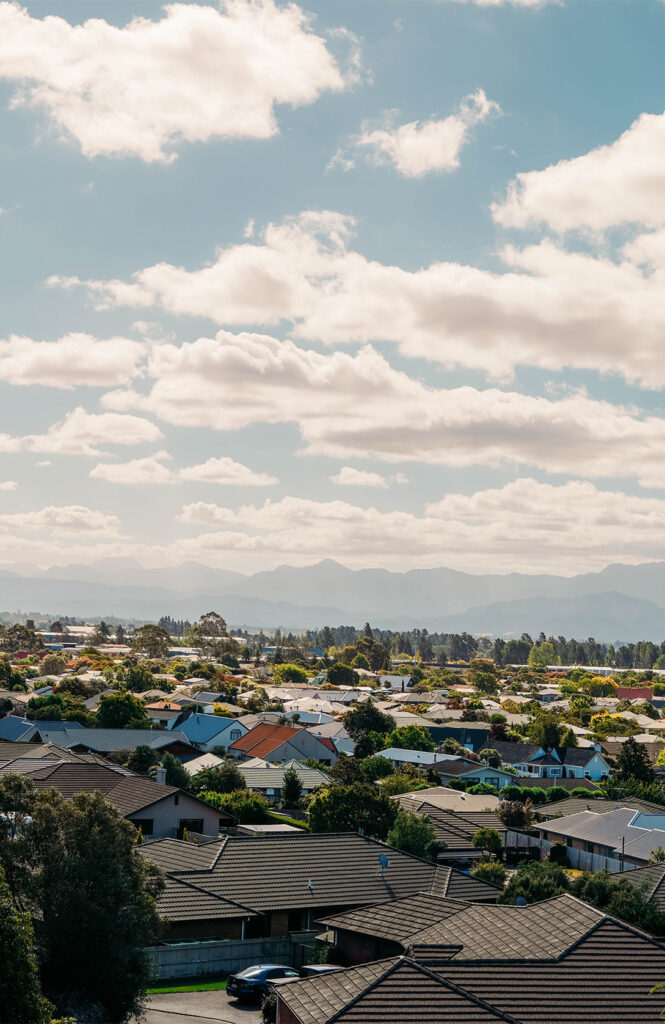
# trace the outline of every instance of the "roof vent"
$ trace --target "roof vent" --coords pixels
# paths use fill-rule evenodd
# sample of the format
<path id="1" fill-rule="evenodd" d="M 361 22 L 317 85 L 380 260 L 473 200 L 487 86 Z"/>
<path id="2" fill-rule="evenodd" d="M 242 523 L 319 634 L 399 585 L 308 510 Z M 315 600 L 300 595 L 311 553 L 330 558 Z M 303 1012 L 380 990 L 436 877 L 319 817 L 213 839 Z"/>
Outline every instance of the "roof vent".
<path id="1" fill-rule="evenodd" d="M 166 769 L 160 765 L 156 770 L 155 776 L 156 782 L 162 785 L 166 785 Z"/>

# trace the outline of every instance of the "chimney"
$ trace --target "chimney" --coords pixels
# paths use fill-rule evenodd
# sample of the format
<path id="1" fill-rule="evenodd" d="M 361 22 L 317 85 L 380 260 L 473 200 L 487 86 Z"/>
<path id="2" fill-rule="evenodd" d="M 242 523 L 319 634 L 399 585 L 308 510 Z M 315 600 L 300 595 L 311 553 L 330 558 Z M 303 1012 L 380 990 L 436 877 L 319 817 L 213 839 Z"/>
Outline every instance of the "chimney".
<path id="1" fill-rule="evenodd" d="M 159 766 L 156 771 L 155 777 L 157 782 L 162 785 L 166 785 L 166 770 L 163 766 Z"/>

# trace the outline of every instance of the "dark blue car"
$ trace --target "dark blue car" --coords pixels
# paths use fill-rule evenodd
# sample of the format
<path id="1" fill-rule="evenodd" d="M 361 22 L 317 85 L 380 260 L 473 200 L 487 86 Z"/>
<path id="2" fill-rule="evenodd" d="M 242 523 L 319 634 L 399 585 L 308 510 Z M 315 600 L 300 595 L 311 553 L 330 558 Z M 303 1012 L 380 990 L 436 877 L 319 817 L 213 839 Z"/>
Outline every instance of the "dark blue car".
<path id="1" fill-rule="evenodd" d="M 229 976 L 226 989 L 228 994 L 240 1000 L 250 1002 L 260 1002 L 266 991 L 267 983 L 284 979 L 295 979 L 300 976 L 297 970 L 287 966 L 275 964 L 264 964 L 250 967 Z"/>

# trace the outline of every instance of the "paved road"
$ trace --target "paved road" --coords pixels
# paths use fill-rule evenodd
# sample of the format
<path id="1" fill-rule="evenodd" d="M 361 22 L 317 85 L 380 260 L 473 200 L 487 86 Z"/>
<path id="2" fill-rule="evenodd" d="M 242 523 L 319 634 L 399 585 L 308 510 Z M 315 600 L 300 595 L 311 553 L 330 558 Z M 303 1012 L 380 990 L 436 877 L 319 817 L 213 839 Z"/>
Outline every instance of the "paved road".
<path id="1" fill-rule="evenodd" d="M 206 1021 L 224 1024 L 260 1024 L 261 1018 L 260 1010 L 255 1006 L 240 1003 L 236 1000 L 231 998 L 223 991 L 202 992 L 153 995 L 149 997 L 145 1020 L 146 1024 L 206 1024 Z"/>

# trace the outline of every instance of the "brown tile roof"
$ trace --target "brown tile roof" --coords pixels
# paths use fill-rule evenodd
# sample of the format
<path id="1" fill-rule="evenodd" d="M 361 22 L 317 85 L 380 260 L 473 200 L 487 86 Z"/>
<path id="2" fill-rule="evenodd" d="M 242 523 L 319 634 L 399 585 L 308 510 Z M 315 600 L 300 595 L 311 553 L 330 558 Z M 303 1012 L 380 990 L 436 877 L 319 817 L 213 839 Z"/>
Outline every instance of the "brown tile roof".
<path id="1" fill-rule="evenodd" d="M 180 875 L 186 872 L 194 872 L 210 869 L 217 859 L 226 840 L 222 839 L 200 845 L 186 841 L 167 838 L 144 842 L 139 848 L 139 852 L 149 858 L 166 872 L 176 872 Z"/>
<path id="2" fill-rule="evenodd" d="M 220 845 L 218 856 L 209 867 L 196 871 L 194 854 L 186 854 L 187 880 L 208 891 L 261 911 L 309 907 L 313 908 L 354 906 L 380 902 L 431 888 L 436 872 L 435 865 L 391 848 L 377 841 L 355 833 L 317 834 L 296 833 L 229 837 Z M 179 874 L 179 869 L 166 866 L 157 842 L 141 846 L 141 852 L 162 864 L 170 873 Z M 378 859 L 382 852 L 389 857 L 389 865 L 383 872 Z M 198 848 L 204 858 L 210 846 Z"/>
<path id="3" fill-rule="evenodd" d="M 495 902 L 501 892 L 500 888 L 482 879 L 474 877 L 464 872 L 443 864 L 438 864 L 432 888 L 432 893 L 454 899 L 469 902 Z"/>
<path id="4" fill-rule="evenodd" d="M 475 960 L 514 959 L 527 960 L 552 959 L 561 955 L 604 918 L 602 912 L 568 895 L 564 895 L 524 907 L 501 905 L 470 904 L 458 913 L 434 924 L 413 937 L 413 946 L 456 945 L 462 947 L 453 959 Z"/>
<path id="5" fill-rule="evenodd" d="M 255 917 L 260 916 L 250 909 L 199 888 L 183 878 L 167 877 L 164 893 L 158 898 L 158 909 L 160 914 L 171 922 L 202 920 L 236 919 L 241 916 L 246 917 Z"/>
<path id="6" fill-rule="evenodd" d="M 279 999 L 289 1007 L 302 1024 L 326 1024 L 333 1021 L 343 1024 L 459 1024 L 494 1024 L 498 1021 L 508 1021 L 517 1024 L 511 1016 L 495 1011 L 475 997 L 459 990 L 425 966 L 405 958 L 380 961 L 322 977 L 295 982 L 279 988 Z"/>
<path id="7" fill-rule="evenodd" d="M 58 763 L 46 766 L 31 773 L 30 778 L 36 789 L 41 790 L 54 788 L 66 798 L 82 792 L 102 792 L 110 803 L 124 816 L 133 814 L 179 792 L 178 788 L 161 784 L 147 777 L 135 775 L 122 768 L 90 763 Z M 220 812 L 220 817 L 225 817 L 224 812 Z"/>
<path id="8" fill-rule="evenodd" d="M 458 913 L 467 907 L 467 903 L 423 892 L 374 905 L 360 908 L 321 919 L 328 928 L 352 932 L 396 941 L 408 945 L 409 938 L 439 921 Z"/>
<path id="9" fill-rule="evenodd" d="M 454 850 L 467 849 L 471 847 L 473 837 L 479 829 L 486 828 L 504 832 L 505 827 L 494 811 L 484 812 L 460 812 L 438 808 L 430 805 L 424 805 L 419 812 L 427 814 L 434 829 L 438 840 L 445 842 L 447 849 Z"/>
<path id="10" fill-rule="evenodd" d="M 582 942 L 573 947 L 558 961 L 531 962 L 526 970 L 523 961 L 485 963 L 480 970 L 477 963 L 453 959 L 437 967 L 436 973 L 461 989 L 484 1000 L 501 1011 L 509 1013 L 522 1024 L 662 1024 L 661 1014 L 665 1008 L 665 991 L 650 996 L 650 989 L 665 975 L 665 950 L 661 943 L 614 919 L 605 918 Z"/>

